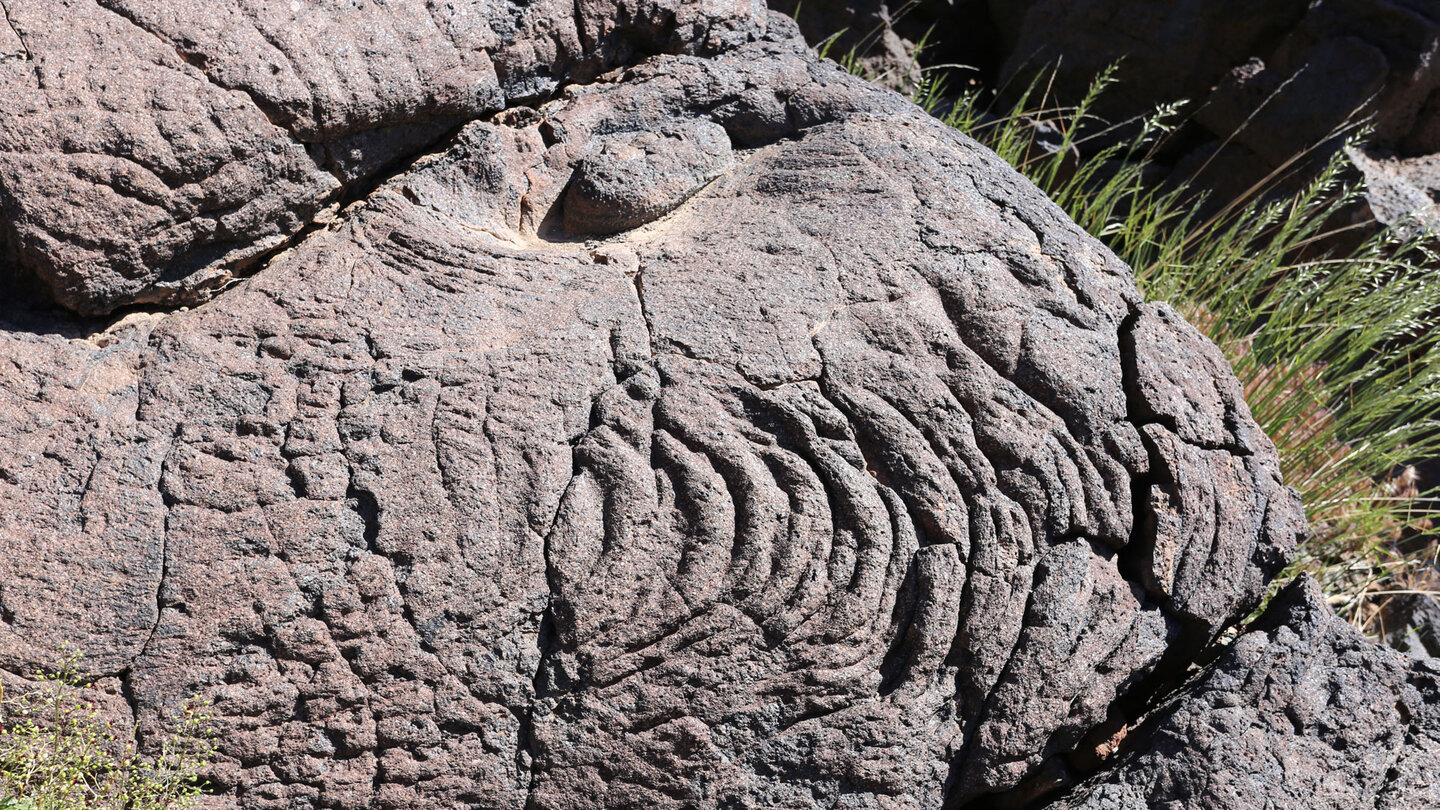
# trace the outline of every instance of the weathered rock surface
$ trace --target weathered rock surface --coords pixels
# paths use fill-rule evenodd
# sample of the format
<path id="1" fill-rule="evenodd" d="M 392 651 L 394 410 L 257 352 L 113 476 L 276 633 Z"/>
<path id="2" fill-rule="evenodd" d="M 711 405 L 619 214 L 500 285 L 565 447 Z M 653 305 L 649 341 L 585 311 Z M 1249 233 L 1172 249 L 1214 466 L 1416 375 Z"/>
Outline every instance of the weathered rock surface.
<path id="1" fill-rule="evenodd" d="M 764 7 L 758 0 L 637 0 L 626 2 L 467 0 L 451 3 L 212 3 L 163 0 L 5 0 L 7 57 L 0 62 L 0 198 L 11 254 L 48 284 L 59 302 L 84 314 L 104 313 L 127 304 L 193 304 L 230 281 L 236 268 L 283 244 L 322 211 L 398 160 L 421 151 L 461 123 L 546 94 L 565 81 L 584 80 L 644 53 L 712 53 L 764 30 Z"/>
<path id="2" fill-rule="evenodd" d="M 619 133 L 595 139 L 579 162 L 563 205 L 564 229 L 573 234 L 608 235 L 647 224 L 672 211 L 710 181 L 719 176 L 731 162 L 730 137 L 720 125 L 704 121 L 696 125 Z"/>
<path id="3" fill-rule="evenodd" d="M 1415 808 L 1440 806 L 1440 787 L 1428 776 L 1440 763 L 1440 662 L 1427 657 L 1411 662 L 1395 651 L 1368 643 L 1328 610 L 1315 582 L 1301 579 L 1280 595 L 1258 622 L 1217 661 L 1135 731 L 1142 740 L 1103 775 L 1081 786 L 1056 806 L 1076 809 L 1294 807 L 1317 808 Z"/>
<path id="4" fill-rule="evenodd" d="M 520 105 L 464 124 L 442 145 L 302 236 L 254 275 L 194 310 L 128 319 L 97 335 L 77 336 L 16 319 L 0 335 L 0 671 L 27 673 L 69 641 L 130 707 L 141 743 L 153 745 L 185 695 L 211 699 L 219 732 L 215 808 L 935 807 L 1030 792 L 1100 730 L 1121 722 L 1252 608 L 1303 532 L 1303 516 L 1219 351 L 1165 305 L 1142 303 L 1128 270 L 995 156 L 901 100 L 812 57 L 783 18 L 745 22 L 750 5 L 641 6 L 585 32 L 585 46 L 635 64 L 607 74 L 575 52 L 559 63 L 517 34 L 486 56 L 530 48 L 496 76 L 545 76 Z M 197 86 L 235 87 L 275 124 L 277 147 L 480 112 L 456 108 L 423 70 L 403 116 L 373 91 L 404 71 L 351 29 L 302 32 L 352 85 L 306 84 L 206 48 L 249 31 L 223 12 L 136 10 L 125 14 L 207 67 Z M 77 290 L 111 289 L 112 266 L 59 262 Z M 140 91 L 159 79 L 121 60 L 110 82 Z M 1397 786 L 1430 765 L 1420 747 L 1395 762 Z M 112 223 L 97 236 L 141 249 L 143 229 Z M 169 236 L 176 256 L 210 249 L 202 231 Z M 1394 735 L 1356 741 L 1356 756 L 1390 757 Z M 94 145 L 96 159 L 129 161 L 125 139 Z M 90 168 L 93 188 L 116 189 L 122 170 Z M 249 129 L 223 129 L 218 144 L 249 143 Z M 1216 672 L 1260 671 L 1262 653 Z M 529 31 L 502 7 L 483 17 Z M 38 161 L 35 177 L 78 177 Z"/>

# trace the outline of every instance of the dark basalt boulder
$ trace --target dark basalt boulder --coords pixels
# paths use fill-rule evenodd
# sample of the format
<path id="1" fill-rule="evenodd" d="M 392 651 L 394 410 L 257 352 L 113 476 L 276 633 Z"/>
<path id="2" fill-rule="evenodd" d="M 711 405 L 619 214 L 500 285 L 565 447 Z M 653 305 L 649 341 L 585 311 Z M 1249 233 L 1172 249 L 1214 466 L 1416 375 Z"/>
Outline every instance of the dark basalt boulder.
<path id="1" fill-rule="evenodd" d="M 1395 651 L 1368 643 L 1329 611 L 1315 582 L 1301 579 L 1280 594 L 1257 623 L 1214 663 L 1137 728 L 1139 740 L 1111 769 L 1075 790 L 1056 807 L 1076 809 L 1293 807 L 1316 808 L 1415 808 L 1440 806 L 1440 786 L 1424 775 L 1440 763 L 1440 661 L 1429 657 L 1411 661 Z"/>
<path id="2" fill-rule="evenodd" d="M 994 155 L 900 99 L 814 58 L 785 18 L 750 16 L 750 4 L 619 5 L 581 41 L 628 64 L 608 73 L 536 34 L 508 6 L 471 12 L 509 30 L 498 49 L 556 82 L 475 119 L 330 218 L 312 221 L 283 193 L 264 197 L 308 227 L 258 272 L 191 311 L 131 316 L 90 334 L 11 305 L 0 349 L 0 669 L 12 689 L 67 642 L 79 647 L 99 686 L 121 701 L 142 746 L 154 746 L 172 710 L 191 693 L 212 701 L 219 749 L 208 806 L 232 808 L 912 808 L 1012 802 L 1092 775 L 1076 755 L 1109 728 L 1125 728 L 1254 608 L 1304 530 L 1303 512 L 1219 351 L 1165 305 L 1142 302 L 1127 268 Z M 395 119 L 359 87 L 398 57 L 343 27 L 314 41 L 356 63 L 310 107 L 284 104 L 286 82 L 229 53 L 212 68 L 290 134 L 379 131 Z M 1424 782 L 1428 747 L 1397 756 L 1390 725 L 1353 736 L 1353 755 L 1391 763 L 1386 791 Z M 54 250 L 145 251 L 149 231 L 115 219 Z M 195 54 L 230 30 L 173 11 L 143 24 Z M 76 291 L 108 289 L 112 265 L 58 263 Z M 153 90 L 152 61 L 120 61 L 108 82 Z M 206 234 L 172 233 L 175 256 L 208 249 Z M 37 176 L 73 180 L 58 156 L 35 162 Z M 92 145 L 106 161 L 129 161 L 125 139 Z M 94 188 L 120 189 L 122 170 L 90 169 Z M 15 107 L 5 127 L 39 126 L 46 118 Z M 219 128 L 216 144 L 251 144 L 249 130 Z M 1263 653 L 1213 672 L 1263 672 Z M 1158 745 L 1142 723 L 1123 752 Z M 56 195 L 48 204 L 78 217 L 84 200 Z M 1272 624 L 1328 645 L 1294 617 Z M 197 108 L 173 119 L 206 128 L 211 111 Z M 1415 713 L 1411 732 L 1431 735 L 1440 722 Z M 6 202 L 37 199 L 5 179 Z M 1339 659 L 1300 645 L 1322 671 Z M 1362 695 L 1392 697 L 1398 674 Z M 1278 781 L 1246 795 L 1290 797 Z"/>

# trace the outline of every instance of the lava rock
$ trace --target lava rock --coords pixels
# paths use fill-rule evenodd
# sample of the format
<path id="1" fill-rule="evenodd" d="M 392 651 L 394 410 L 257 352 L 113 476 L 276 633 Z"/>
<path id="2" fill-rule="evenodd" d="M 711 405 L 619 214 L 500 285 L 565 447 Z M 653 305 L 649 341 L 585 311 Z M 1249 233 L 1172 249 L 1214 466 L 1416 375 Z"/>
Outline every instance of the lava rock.
<path id="1" fill-rule="evenodd" d="M 750 5 L 657 8 L 605 5 L 623 25 L 579 26 L 587 45 L 632 61 L 609 74 L 585 60 L 538 96 L 473 121 L 275 254 L 262 269 L 196 308 L 128 318 L 96 333 L 60 329 L 35 312 L 0 327 L 0 669 L 11 684 L 73 643 L 98 681 L 126 704 L 142 749 L 157 749 L 174 710 L 191 694 L 209 700 L 218 736 L 208 806 L 220 808 L 919 808 L 1017 797 L 1206 654 L 1253 609 L 1305 530 L 1302 510 L 1219 351 L 1166 305 L 1143 302 L 1128 268 L 995 155 L 901 99 L 814 57 L 783 16 L 746 29 Z M 1369 662 L 1361 697 L 1412 685 L 1407 712 L 1431 712 L 1425 671 L 1379 656 L 1361 640 L 1333 656 L 1324 616 L 1272 611 L 1239 667 L 1258 667 L 1279 637 L 1324 677 L 1347 678 L 1348 656 Z M 223 80 L 273 100 L 274 129 L 343 139 L 374 98 L 354 88 L 307 112 L 238 61 Z M 1397 752 L 1392 724 L 1317 767 L 1347 781 L 1360 761 L 1381 766 L 1379 794 L 1406 800 L 1431 767 L 1429 741 Z M 1299 752 L 1309 745 L 1305 724 L 1265 728 Z M 110 270 L 79 263 L 66 272 L 103 286 Z M 220 35 L 198 25 L 185 44 Z"/>
<path id="2" fill-rule="evenodd" d="M 365 193 L 367 180 L 434 145 L 463 123 L 548 94 L 560 86 L 636 60 L 636 53 L 712 53 L 759 35 L 766 18 L 759 0 L 638 0 L 632 3 L 567 2 L 495 3 L 468 0 L 429 7 L 410 3 L 185 3 L 168 0 L 9 0 L 0 61 L 0 204 L 10 254 L 45 283 L 60 304 L 86 315 L 135 304 L 175 306 L 202 302 L 342 201 Z"/>
<path id="3" fill-rule="evenodd" d="M 1280 594 L 1259 621 L 1216 661 L 1130 734 L 1113 767 L 1054 806 L 1075 809 L 1295 807 L 1318 808 L 1411 808 L 1436 806 L 1440 796 L 1434 781 L 1420 776 L 1440 766 L 1440 664 L 1433 659 L 1415 661 L 1367 641 L 1328 609 L 1316 583 L 1303 577 Z"/>
<path id="4" fill-rule="evenodd" d="M 720 125 L 706 122 L 685 127 L 670 127 L 665 130 L 622 133 L 597 138 L 580 164 L 564 202 L 564 226 L 571 233 L 606 235 L 633 228 L 652 221 L 675 209 L 702 187 L 720 175 L 732 160 L 729 136 Z"/>
<path id="5" fill-rule="evenodd" d="M 540 108 L 475 124 L 206 307 L 168 316 L 106 347 L 10 333 L 6 353 L 32 352 L 34 372 L 8 371 L 6 390 L 47 404 L 9 409 L 6 432 L 29 437 L 1 450 L 8 497 L 28 508 L 7 511 L 2 665 L 20 671 L 62 639 L 73 639 L 132 696 L 142 740 L 155 740 L 174 701 L 195 692 L 213 701 L 221 751 L 211 779 L 235 806 L 424 807 L 821 806 L 928 806 L 1010 788 L 1086 734 L 1168 654 L 1187 656 L 1251 609 L 1303 529 L 1299 506 L 1215 349 L 1166 307 L 1141 303 L 1128 270 L 998 158 L 904 102 L 814 59 L 793 39 L 777 37 L 713 57 L 653 57 L 619 80 L 572 86 Z M 54 369 L 91 369 L 103 360 L 123 371 L 107 389 L 89 377 L 42 397 Z M 577 240 L 576 234 L 624 228 L 606 241 Z"/>

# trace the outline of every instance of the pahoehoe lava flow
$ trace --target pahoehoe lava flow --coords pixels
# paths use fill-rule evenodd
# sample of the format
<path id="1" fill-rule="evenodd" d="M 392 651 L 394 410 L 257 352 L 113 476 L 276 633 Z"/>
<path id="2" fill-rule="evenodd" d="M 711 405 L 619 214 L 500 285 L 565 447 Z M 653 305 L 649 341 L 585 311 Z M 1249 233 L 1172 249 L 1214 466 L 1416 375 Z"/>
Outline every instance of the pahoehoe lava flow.
<path id="1" fill-rule="evenodd" d="M 4 0 L 6 15 L 29 58 L 0 61 L 0 206 L 10 260 L 64 306 L 87 315 L 145 303 L 168 314 L 127 319 L 90 341 L 43 329 L 0 329 L 0 677 L 18 686 L 67 639 L 150 747 L 181 700 L 195 693 L 212 702 L 218 745 L 207 808 L 955 808 L 1054 802 L 1067 807 L 1423 806 L 1440 756 L 1439 670 L 1370 645 L 1329 614 L 1313 585 L 1297 583 L 1223 652 L 1215 642 L 1253 610 L 1305 531 L 1303 511 L 1221 353 L 1167 305 L 1142 300 L 1129 269 L 996 156 L 907 102 L 814 56 L 789 20 L 747 0 L 290 4 L 140 0 Z M 1127 734 L 1109 758 L 1079 756 L 1112 726 Z M 236 283 L 240 265 L 262 254 L 265 268 Z"/>

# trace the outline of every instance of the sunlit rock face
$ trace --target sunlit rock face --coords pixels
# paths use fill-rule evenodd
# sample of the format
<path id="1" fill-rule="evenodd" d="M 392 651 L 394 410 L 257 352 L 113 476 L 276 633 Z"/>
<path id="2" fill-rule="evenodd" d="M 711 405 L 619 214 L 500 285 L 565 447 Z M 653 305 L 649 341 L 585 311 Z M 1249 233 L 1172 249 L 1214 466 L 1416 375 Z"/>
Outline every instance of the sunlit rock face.
<path id="1" fill-rule="evenodd" d="M 1141 769 L 1155 733 L 1141 723 L 1119 750 L 1139 752 L 1131 771 L 1092 754 L 1249 612 L 1304 530 L 1295 493 L 1283 487 L 1272 447 L 1215 347 L 1165 305 L 1143 303 L 1128 268 L 980 146 L 895 96 L 816 60 L 783 19 L 745 3 L 451 5 L 414 13 L 379 5 L 293 6 L 295 17 L 207 3 L 81 5 L 42 32 L 21 3 L 6 3 L 27 54 L 0 67 L 36 84 L 11 98 L 0 184 L 12 249 L 59 302 L 88 312 L 143 300 L 200 303 L 81 336 L 54 314 L 9 312 L 0 363 L 0 665 L 9 684 L 69 641 L 105 687 L 124 699 L 143 745 L 156 745 L 175 706 L 196 693 L 214 704 L 217 759 L 208 806 L 234 808 L 929 808 L 1017 800 Z M 144 143 L 200 177 L 156 192 L 170 225 L 151 227 L 106 206 L 140 204 L 132 168 Z M 289 218 L 283 228 L 259 214 L 226 232 L 242 254 L 220 251 L 200 216 L 165 207 L 190 190 L 237 197 Z M 1275 655 L 1272 636 L 1248 634 L 1207 681 L 1189 681 L 1176 701 Z M 201 158 L 179 160 L 190 136 L 230 164 L 251 167 L 251 155 L 279 174 L 200 170 Z M 1375 740 L 1353 743 L 1402 776 L 1429 761 Z M 56 112 L 61 96 L 142 125 L 145 139 L 102 117 Z M 1366 694 L 1389 697 L 1420 676 L 1383 675 Z M 57 87 L 44 70 L 74 73 L 90 95 Z M 336 144 L 380 144 L 348 164 Z M 66 132 L 88 132 L 85 147 L 65 150 Z"/>
<path id="2" fill-rule="evenodd" d="M 653 53 L 713 53 L 752 38 L 765 27 L 763 4 L 746 0 L 539 0 L 458 0 L 454 2 L 202 2 L 198 0 L 7 0 L 0 42 L 0 205 L 15 258 L 44 281 L 62 305 L 89 315 L 131 304 L 183 305 L 206 300 L 243 268 L 283 245 L 318 216 L 365 193 L 377 175 L 403 164 L 468 121 L 544 97 L 570 81 L 589 81 L 601 72 Z"/>

